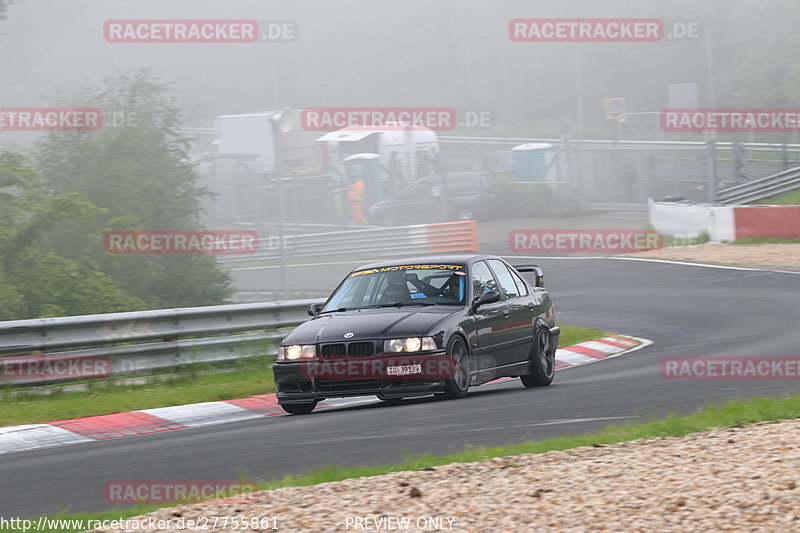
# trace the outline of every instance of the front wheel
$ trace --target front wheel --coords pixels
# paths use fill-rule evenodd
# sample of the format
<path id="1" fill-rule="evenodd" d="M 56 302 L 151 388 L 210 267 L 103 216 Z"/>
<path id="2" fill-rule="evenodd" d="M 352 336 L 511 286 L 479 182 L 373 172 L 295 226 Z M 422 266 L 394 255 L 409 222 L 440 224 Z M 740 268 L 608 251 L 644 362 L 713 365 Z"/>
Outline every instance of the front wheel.
<path id="1" fill-rule="evenodd" d="M 550 385 L 554 377 L 555 365 L 555 350 L 549 329 L 540 326 L 536 331 L 529 355 L 529 373 L 520 377 L 522 382 L 525 387 L 537 387 Z"/>
<path id="2" fill-rule="evenodd" d="M 467 395 L 470 384 L 470 374 L 469 355 L 465 341 L 459 336 L 454 336 L 449 340 L 446 354 L 450 358 L 453 371 L 453 377 L 445 380 L 445 390 L 442 394 L 437 394 L 436 397 L 447 399 L 463 398 Z"/>
<path id="3" fill-rule="evenodd" d="M 280 404 L 284 411 L 290 414 L 302 415 L 311 413 L 317 405 L 316 401 L 309 403 L 294 403 Z"/>

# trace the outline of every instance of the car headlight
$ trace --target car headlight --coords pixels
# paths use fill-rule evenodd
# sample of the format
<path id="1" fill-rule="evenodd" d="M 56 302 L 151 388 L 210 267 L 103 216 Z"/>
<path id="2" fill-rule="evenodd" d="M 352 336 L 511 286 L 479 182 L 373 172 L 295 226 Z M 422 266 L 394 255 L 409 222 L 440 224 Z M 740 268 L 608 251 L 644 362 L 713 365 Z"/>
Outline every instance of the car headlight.
<path id="1" fill-rule="evenodd" d="M 432 337 L 407 337 L 409 338 L 389 339 L 384 341 L 384 353 L 398 353 L 413 352 L 433 350 L 437 348 L 435 341 Z"/>
<path id="2" fill-rule="evenodd" d="M 313 345 L 297 345 L 281 346 L 279 350 L 278 359 L 281 360 L 293 360 L 314 358 L 316 355 L 316 347 Z"/>

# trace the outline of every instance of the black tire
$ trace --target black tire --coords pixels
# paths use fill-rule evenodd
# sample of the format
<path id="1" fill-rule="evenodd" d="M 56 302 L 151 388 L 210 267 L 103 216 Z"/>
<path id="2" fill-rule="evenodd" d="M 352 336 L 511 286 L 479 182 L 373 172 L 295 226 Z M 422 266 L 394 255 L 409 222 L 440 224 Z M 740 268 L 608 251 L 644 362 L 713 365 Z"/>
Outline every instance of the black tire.
<path id="1" fill-rule="evenodd" d="M 280 404 L 284 411 L 290 414 L 299 415 L 303 415 L 311 413 L 317 405 L 316 401 L 309 403 L 296 403 Z"/>
<path id="2" fill-rule="evenodd" d="M 553 380 L 555 369 L 555 347 L 549 329 L 545 327 L 539 327 L 536 331 L 530 352 L 529 359 L 530 373 L 526 375 L 520 376 L 523 385 L 528 388 L 546 386 L 550 385 Z"/>
<path id="3" fill-rule="evenodd" d="M 462 206 L 453 210 L 453 215 L 451 218 L 456 221 L 460 221 L 475 220 L 477 217 L 474 209 L 466 206 Z"/>
<path id="4" fill-rule="evenodd" d="M 445 380 L 445 391 L 434 396 L 444 399 L 454 399 L 466 397 L 470 384 L 470 368 L 469 353 L 466 343 L 462 337 L 458 335 L 454 335 L 448 342 L 446 353 L 448 357 L 452 358 L 454 369 L 454 376 Z"/>

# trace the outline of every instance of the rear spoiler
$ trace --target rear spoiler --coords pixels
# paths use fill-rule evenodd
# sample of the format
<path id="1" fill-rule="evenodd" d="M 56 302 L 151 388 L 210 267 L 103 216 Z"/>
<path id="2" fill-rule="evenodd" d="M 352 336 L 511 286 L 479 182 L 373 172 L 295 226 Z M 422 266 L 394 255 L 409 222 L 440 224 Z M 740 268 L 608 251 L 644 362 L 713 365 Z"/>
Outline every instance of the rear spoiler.
<path id="1" fill-rule="evenodd" d="M 528 265 L 513 265 L 516 270 L 520 273 L 531 272 L 535 273 L 535 287 L 544 287 L 544 277 L 542 268 L 538 265 L 530 264 Z"/>

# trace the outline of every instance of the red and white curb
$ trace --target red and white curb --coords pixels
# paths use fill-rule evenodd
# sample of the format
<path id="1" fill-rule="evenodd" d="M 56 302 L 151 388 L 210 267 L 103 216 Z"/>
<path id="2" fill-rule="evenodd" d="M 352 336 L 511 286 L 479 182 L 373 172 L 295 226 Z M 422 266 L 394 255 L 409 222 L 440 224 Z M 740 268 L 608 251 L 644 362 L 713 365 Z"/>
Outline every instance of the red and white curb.
<path id="1" fill-rule="evenodd" d="M 564 348 L 556 349 L 556 370 L 559 370 L 591 363 L 601 360 L 614 357 L 640 349 L 652 344 L 651 340 L 625 336 L 614 335 L 580 343 Z"/>
<path id="2" fill-rule="evenodd" d="M 175 406 L 57 421 L 41 424 L 30 424 L 0 428 L 0 454 L 62 445 L 132 436 L 261 418 L 285 413 L 277 403 L 276 394 L 265 394 L 246 398 Z M 645 347 L 653 342 L 648 340 L 625 336 L 610 336 L 558 349 L 556 353 L 556 370 L 582 365 L 621 355 Z M 318 408 L 340 407 L 376 401 L 373 397 L 327 400 L 319 404 Z"/>

